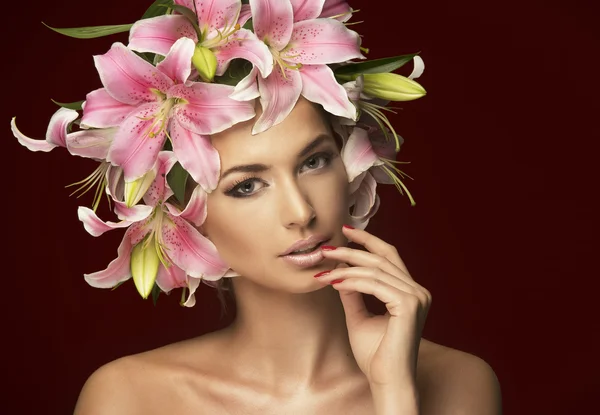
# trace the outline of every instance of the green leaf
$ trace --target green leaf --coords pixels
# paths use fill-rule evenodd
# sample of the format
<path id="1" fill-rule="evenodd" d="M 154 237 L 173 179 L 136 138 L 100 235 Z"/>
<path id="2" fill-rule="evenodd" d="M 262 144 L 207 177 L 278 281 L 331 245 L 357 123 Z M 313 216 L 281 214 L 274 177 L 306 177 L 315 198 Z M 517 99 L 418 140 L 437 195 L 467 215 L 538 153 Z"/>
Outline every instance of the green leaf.
<path id="1" fill-rule="evenodd" d="M 173 5 L 173 0 L 156 0 L 146 11 L 141 18 L 144 19 L 160 16 L 166 14 Z"/>
<path id="2" fill-rule="evenodd" d="M 334 70 L 335 75 L 343 79 L 350 80 L 353 75 L 380 73 L 386 73 L 394 71 L 413 59 L 413 58 L 420 53 L 415 53 L 411 54 L 397 56 L 349 64 L 341 66 Z"/>
<path id="3" fill-rule="evenodd" d="M 67 36 L 80 39 L 87 39 L 96 38 L 129 31 L 132 26 L 132 24 L 102 26 L 96 26 L 73 28 L 54 28 L 42 22 L 47 27 L 54 31 Z"/>
<path id="4" fill-rule="evenodd" d="M 167 175 L 167 181 L 169 185 L 174 192 L 175 196 L 183 207 L 185 203 L 185 197 L 186 183 L 189 173 L 182 167 L 180 163 L 176 163 L 171 169 Z"/>
<path id="5" fill-rule="evenodd" d="M 155 284 L 151 292 L 153 303 L 154 306 L 158 305 L 157 304 L 158 299 L 161 292 L 161 289 Z"/>
<path id="6" fill-rule="evenodd" d="M 69 103 L 61 103 L 56 101 L 52 99 L 52 103 L 53 102 L 59 106 L 62 107 L 69 109 L 76 110 L 82 110 L 82 104 L 86 101 L 80 101 Z"/>

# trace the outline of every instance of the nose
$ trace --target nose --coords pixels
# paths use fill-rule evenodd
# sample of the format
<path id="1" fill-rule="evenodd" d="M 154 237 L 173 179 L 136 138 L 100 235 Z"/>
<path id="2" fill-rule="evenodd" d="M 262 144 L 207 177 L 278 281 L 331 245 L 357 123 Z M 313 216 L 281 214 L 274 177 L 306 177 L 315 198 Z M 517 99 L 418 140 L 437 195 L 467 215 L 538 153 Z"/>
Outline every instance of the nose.
<path id="1" fill-rule="evenodd" d="M 281 185 L 282 190 L 279 195 L 280 201 L 280 215 L 284 226 L 289 227 L 306 227 L 312 222 L 316 215 L 313 207 L 307 194 L 299 185 L 298 181 L 291 178 Z"/>

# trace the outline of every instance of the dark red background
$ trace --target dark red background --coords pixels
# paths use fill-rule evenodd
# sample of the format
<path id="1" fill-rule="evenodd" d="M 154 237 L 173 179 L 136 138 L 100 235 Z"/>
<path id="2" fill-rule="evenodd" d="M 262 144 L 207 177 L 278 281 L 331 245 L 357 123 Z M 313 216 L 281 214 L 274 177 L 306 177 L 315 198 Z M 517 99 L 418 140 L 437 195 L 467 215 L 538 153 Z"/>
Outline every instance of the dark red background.
<path id="1" fill-rule="evenodd" d="M 591 1 L 380 1 L 353 0 L 360 31 L 372 58 L 421 51 L 427 67 L 420 81 L 430 94 L 419 101 L 405 103 L 393 121 L 406 142 L 399 159 L 411 161 L 405 171 L 416 179 L 408 184 L 418 203 L 414 208 L 392 188 L 381 189 L 382 207 L 368 230 L 396 245 L 414 277 L 433 292 L 434 300 L 425 334 L 431 340 L 476 354 L 491 364 L 501 381 L 505 414 L 558 414 L 587 413 L 596 406 L 597 314 L 594 305 L 598 275 L 592 242 L 597 172 L 593 169 L 598 131 L 598 6 Z M 139 298 L 130 282 L 114 292 L 90 288 L 81 274 L 102 269 L 114 258 L 122 233 L 116 231 L 96 239 L 86 233 L 75 215 L 78 204 L 90 204 L 90 198 L 70 199 L 64 186 L 88 175 L 95 166 L 94 162 L 69 156 L 62 148 L 47 154 L 31 153 L 17 143 L 9 129 L 10 117 L 16 116 L 22 132 L 41 139 L 55 107 L 50 98 L 65 102 L 83 99 L 87 92 L 100 86 L 91 55 L 104 53 L 113 41 L 127 40 L 122 34 L 93 41 L 65 38 L 43 27 L 41 21 L 60 27 L 128 23 L 137 19 L 151 1 L 14 1 L 5 9 L 2 27 L 4 155 L 2 178 L 6 184 L 1 215 L 8 229 L 3 258 L 5 264 L 2 305 L 4 366 L 3 413 L 70 414 L 85 379 L 99 366 L 115 358 L 207 332 L 228 322 L 219 320 L 219 305 L 213 290 L 203 285 L 195 309 L 180 308 L 177 295 L 161 297 L 158 308 Z"/>

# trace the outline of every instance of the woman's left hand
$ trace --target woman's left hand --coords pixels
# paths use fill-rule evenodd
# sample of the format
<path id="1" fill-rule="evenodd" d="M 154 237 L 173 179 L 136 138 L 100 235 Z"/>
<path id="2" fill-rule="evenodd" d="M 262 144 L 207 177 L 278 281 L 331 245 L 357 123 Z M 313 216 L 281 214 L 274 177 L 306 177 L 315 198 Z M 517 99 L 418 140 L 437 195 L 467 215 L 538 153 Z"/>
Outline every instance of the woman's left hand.
<path id="1" fill-rule="evenodd" d="M 363 230 L 344 227 L 343 232 L 350 241 L 364 246 L 368 251 L 359 250 L 346 247 L 338 247 L 332 250 L 323 249 L 323 253 L 326 258 L 349 264 L 349 267 L 339 267 L 317 278 L 322 282 L 327 284 L 342 279 L 332 285 L 339 293 L 344 308 L 350 343 L 355 359 L 371 385 L 395 385 L 415 382 L 417 358 L 422 331 L 431 302 L 431 296 L 428 291 L 413 280 L 398 253 L 395 247 Z M 361 293 L 373 295 L 384 303 L 387 309 L 386 315 L 372 315 L 366 308 Z"/>

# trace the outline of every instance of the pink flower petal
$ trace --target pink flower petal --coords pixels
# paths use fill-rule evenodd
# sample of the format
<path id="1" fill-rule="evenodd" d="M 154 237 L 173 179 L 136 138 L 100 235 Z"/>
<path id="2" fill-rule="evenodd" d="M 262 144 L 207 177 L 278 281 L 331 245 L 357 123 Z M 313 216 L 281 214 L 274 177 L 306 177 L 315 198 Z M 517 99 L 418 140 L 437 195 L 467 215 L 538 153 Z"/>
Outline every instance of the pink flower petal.
<path id="1" fill-rule="evenodd" d="M 271 47 L 279 51 L 283 49 L 289 42 L 293 27 L 293 10 L 290 1 L 272 0 L 250 0 L 249 3 L 252 11 L 252 15 L 254 32 L 258 38 L 264 41 Z"/>
<path id="2" fill-rule="evenodd" d="M 183 306 L 188 307 L 192 307 L 196 304 L 195 293 L 200 284 L 202 280 L 201 278 L 195 278 L 188 276 L 188 288 L 189 292 L 188 297 L 184 303 L 183 302 Z"/>
<path id="3" fill-rule="evenodd" d="M 158 273 L 156 278 L 156 282 L 159 287 L 162 291 L 167 293 L 174 289 L 179 288 L 187 287 L 187 277 L 186 272 L 172 263 L 168 268 L 161 264 L 159 267 Z"/>
<path id="4" fill-rule="evenodd" d="M 199 184 L 195 188 L 187 205 L 183 211 L 181 211 L 168 203 L 165 204 L 171 215 L 180 217 L 192 223 L 199 228 L 204 222 L 207 215 L 207 206 L 206 204 L 207 194 Z"/>
<path id="5" fill-rule="evenodd" d="M 381 165 L 382 163 L 373 149 L 366 130 L 355 127 L 352 133 L 348 139 L 342 150 L 341 155 L 343 161 L 348 175 L 349 182 L 353 181 L 358 175 L 375 165 Z"/>
<path id="6" fill-rule="evenodd" d="M 321 18 L 334 17 L 341 22 L 345 22 L 351 18 L 352 14 L 352 9 L 349 5 L 345 0 L 325 0 L 322 11 L 319 17 Z"/>
<path id="7" fill-rule="evenodd" d="M 246 23 L 252 16 L 251 9 L 249 4 L 242 4 L 239 17 L 238 20 L 238 24 L 243 27 Z"/>
<path id="8" fill-rule="evenodd" d="M 86 207 L 80 206 L 78 209 L 78 216 L 79 220 L 83 223 L 85 230 L 93 236 L 99 236 L 106 232 L 114 229 L 123 228 L 130 226 L 132 222 L 128 221 L 122 221 L 117 223 L 109 221 L 105 222 L 98 218 L 98 217 L 94 211 Z"/>
<path id="9" fill-rule="evenodd" d="M 167 182 L 166 177 L 173 166 L 177 161 L 175 154 L 171 151 L 162 151 L 157 155 L 157 160 L 153 168 L 156 169 L 156 175 L 154 180 L 143 197 L 144 202 L 148 205 L 155 206 L 161 201 L 165 201 L 174 194 Z"/>
<path id="10" fill-rule="evenodd" d="M 130 182 L 143 176 L 154 164 L 163 145 L 165 138 L 165 129 L 161 127 L 161 123 L 155 121 L 155 117 L 160 107 L 160 103 L 148 103 L 141 106 L 126 119 L 116 134 L 111 147 L 109 151 L 107 160 L 114 164 L 122 167 L 124 172 L 125 181 Z M 153 138 L 151 133 L 156 134 Z"/>
<path id="11" fill-rule="evenodd" d="M 72 110 L 60 107 L 51 117 L 47 130 L 45 140 L 33 139 L 26 136 L 20 132 L 16 126 L 15 117 L 12 118 L 11 123 L 11 130 L 21 145 L 25 146 L 31 151 L 40 151 L 47 152 L 58 146 L 66 147 L 66 142 L 67 130 L 70 123 L 77 119 L 78 115 L 77 111 Z"/>
<path id="12" fill-rule="evenodd" d="M 115 99 L 109 95 L 105 88 L 101 88 L 87 94 L 83 107 L 83 115 L 81 121 L 81 126 L 86 127 L 102 128 L 119 126 L 123 121 L 136 107 L 132 105 L 123 103 Z"/>
<path id="13" fill-rule="evenodd" d="M 292 36 L 289 43 L 291 47 L 285 51 L 285 59 L 293 62 L 305 64 L 326 64 L 342 62 L 353 59 L 365 59 L 360 50 L 360 40 L 357 33 L 346 28 L 345 24 L 333 19 L 315 19 L 294 23 Z"/>
<path id="14" fill-rule="evenodd" d="M 260 94 L 260 100 L 263 112 L 253 126 L 252 134 L 257 134 L 266 130 L 272 126 L 277 124 L 284 120 L 294 107 L 299 97 L 302 90 L 302 80 L 298 70 L 285 69 L 285 78 L 277 67 L 268 78 L 264 79 L 260 77 L 258 79 Z"/>
<path id="15" fill-rule="evenodd" d="M 293 9 L 294 22 L 305 20 L 313 19 L 317 18 L 321 14 L 324 2 L 324 0 L 291 0 L 291 2 Z"/>
<path id="16" fill-rule="evenodd" d="M 224 74 L 231 60 L 237 58 L 241 58 L 247 60 L 260 70 L 262 76 L 267 77 L 271 72 L 273 68 L 273 57 L 266 44 L 257 38 L 251 31 L 244 29 L 240 29 L 230 38 L 226 44 L 214 50 L 218 63 L 216 75 L 220 76 Z"/>
<path id="17" fill-rule="evenodd" d="M 69 152 L 74 155 L 99 160 L 105 160 L 107 156 L 108 150 L 118 129 L 116 126 L 111 128 L 85 129 L 72 133 L 67 134 L 66 139 L 66 145 Z"/>
<path id="18" fill-rule="evenodd" d="M 241 7 L 241 0 L 196 0 L 196 8 L 198 16 L 198 24 L 201 31 L 206 34 L 216 32 L 217 30 L 221 30 L 225 27 L 231 28 L 237 23 Z"/>
<path id="19" fill-rule="evenodd" d="M 184 37 L 177 40 L 173 45 L 163 61 L 162 61 L 156 66 L 159 70 L 177 83 L 185 83 L 190 76 L 192 67 L 191 62 L 195 49 L 195 43 L 193 40 Z"/>
<path id="20" fill-rule="evenodd" d="M 132 246 L 128 232 L 127 231 L 124 237 L 118 248 L 118 253 L 117 258 L 112 261 L 105 270 L 100 271 L 89 274 L 83 274 L 86 281 L 90 286 L 98 288 L 111 288 L 122 282 L 131 278 L 130 261 Z"/>
<path id="21" fill-rule="evenodd" d="M 166 91 L 174 82 L 151 64 L 140 57 L 121 43 L 114 43 L 109 51 L 105 55 L 94 56 L 94 61 L 103 85 L 110 96 L 123 103 L 135 105 L 145 101 L 156 101 L 156 96 L 151 89 Z"/>
<path id="22" fill-rule="evenodd" d="M 228 96 L 234 100 L 243 101 L 247 101 L 252 100 L 260 96 L 257 79 L 258 69 L 254 66 L 250 73 L 245 77 L 234 87 L 234 92 Z"/>
<path id="23" fill-rule="evenodd" d="M 300 73 L 302 80 L 302 95 L 310 101 L 321 104 L 326 111 L 330 113 L 338 116 L 352 119 L 356 119 L 357 113 L 355 105 L 349 100 L 348 95 L 344 87 L 337 82 L 331 69 L 326 65 L 305 65 L 300 69 Z"/>
<path id="24" fill-rule="evenodd" d="M 228 268 L 219 255 L 216 248 L 212 242 L 199 233 L 199 231 L 183 218 L 177 217 L 167 214 L 169 220 L 164 220 L 162 230 L 162 239 L 169 256 L 173 263 L 186 271 L 188 275 L 198 278 L 206 274 L 214 276 L 224 274 Z"/>
<path id="25" fill-rule="evenodd" d="M 180 122 L 183 127 L 198 134 L 214 134 L 230 127 L 239 122 L 251 119 L 255 114 L 253 102 L 242 102 L 231 99 L 229 95 L 233 92 L 234 88 L 228 85 L 197 82 L 189 86 L 181 85 L 176 85 L 169 89 L 168 98 L 174 97 L 186 99 L 187 104 L 180 104 L 175 106 L 172 111 L 173 116 Z"/>
<path id="26" fill-rule="evenodd" d="M 190 174 L 194 181 L 200 185 L 206 192 L 210 192 L 216 188 L 218 183 L 220 170 L 220 159 L 218 153 L 211 143 L 209 136 L 197 134 L 185 128 L 175 119 L 171 124 L 171 128 L 170 135 L 173 148 L 178 160 L 184 169 Z"/>
<path id="27" fill-rule="evenodd" d="M 192 39 L 196 43 L 198 39 L 195 29 L 187 18 L 182 15 L 165 15 L 152 18 L 139 20 L 131 27 L 128 47 L 133 50 L 140 52 L 150 52 L 165 56 L 169 51 L 172 45 L 180 38 L 185 37 Z"/>
<path id="28" fill-rule="evenodd" d="M 368 172 L 357 191 L 351 195 L 351 205 L 353 208 L 350 217 L 350 224 L 355 227 L 362 229 L 365 229 L 369 221 L 377 212 L 380 204 L 380 199 L 376 192 L 376 187 L 377 183 L 371 175 Z"/>

